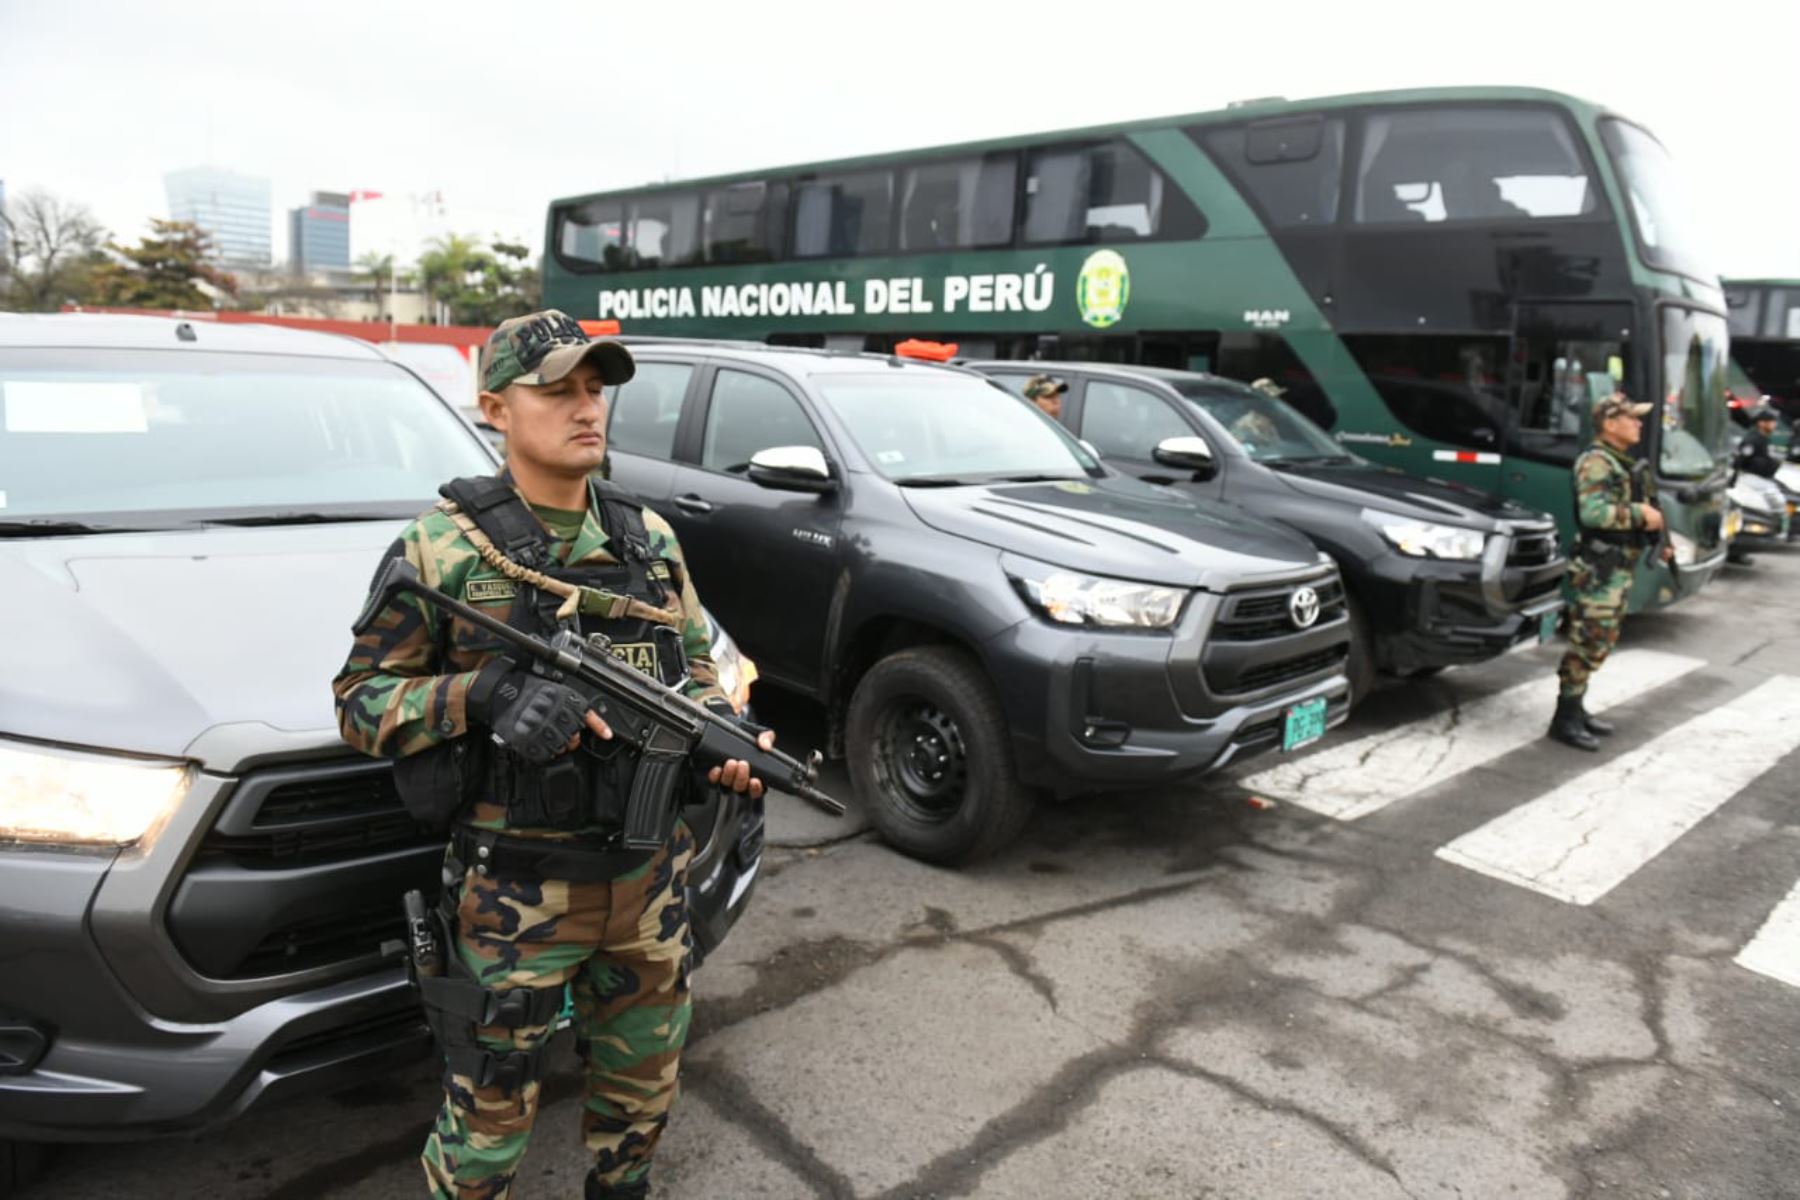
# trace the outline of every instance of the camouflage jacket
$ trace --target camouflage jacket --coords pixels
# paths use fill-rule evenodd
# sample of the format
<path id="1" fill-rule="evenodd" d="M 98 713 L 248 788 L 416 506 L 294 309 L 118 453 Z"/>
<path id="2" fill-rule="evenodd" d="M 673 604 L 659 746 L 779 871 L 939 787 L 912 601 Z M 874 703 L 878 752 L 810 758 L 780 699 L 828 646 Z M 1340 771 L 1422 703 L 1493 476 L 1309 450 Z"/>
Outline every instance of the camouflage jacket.
<path id="1" fill-rule="evenodd" d="M 1645 529 L 1643 512 L 1634 507 L 1632 499 L 1632 475 L 1641 474 L 1642 502 L 1654 504 L 1656 497 L 1655 479 L 1643 461 L 1632 459 L 1597 439 L 1576 461 L 1573 469 L 1577 523 L 1580 528 L 1621 532 Z"/>
<path id="2" fill-rule="evenodd" d="M 491 655 L 460 648 L 481 642 L 473 626 L 403 595 L 354 644 L 333 685 L 341 733 L 348 744 L 370 755 L 392 758 L 418 752 L 469 731 L 465 697 L 478 671 Z M 402 555 L 417 568 L 423 581 L 505 620 L 513 594 L 500 573 L 483 561 L 440 504 L 409 523 L 387 555 Z M 643 510 L 652 555 L 670 560 L 676 567 L 663 607 L 675 612 L 691 670 L 686 692 L 693 700 L 727 702 L 718 687 L 707 624 L 673 530 L 654 512 Z M 572 545 L 546 527 L 553 553 L 561 565 L 617 563 L 597 515 L 590 505 Z"/>

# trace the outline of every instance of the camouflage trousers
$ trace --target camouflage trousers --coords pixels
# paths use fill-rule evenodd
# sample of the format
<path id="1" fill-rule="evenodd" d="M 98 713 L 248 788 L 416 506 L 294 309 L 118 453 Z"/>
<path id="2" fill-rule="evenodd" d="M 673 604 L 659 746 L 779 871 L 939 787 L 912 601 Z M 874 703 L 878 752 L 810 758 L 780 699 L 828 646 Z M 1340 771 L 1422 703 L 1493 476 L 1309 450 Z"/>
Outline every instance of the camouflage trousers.
<path id="1" fill-rule="evenodd" d="M 677 1094 L 679 1057 L 690 1023 L 690 939 L 685 890 L 694 839 L 683 824 L 647 865 L 606 882 L 528 881 L 465 873 L 456 912 L 458 956 L 486 987 L 572 988 L 576 1041 L 586 1074 L 582 1132 L 603 1184 L 630 1184 L 644 1176 Z M 541 1084 L 474 1086 L 469 1076 L 454 1076 L 421 1158 L 432 1195 L 449 1200 L 507 1200 L 540 1104 Z M 477 1027 L 480 1045 L 499 1051 L 531 1049 L 551 1037 L 551 1026 Z"/>
<path id="2" fill-rule="evenodd" d="M 1590 564 L 1578 557 L 1571 561 L 1569 575 L 1573 596 L 1568 625 L 1568 648 L 1559 665 L 1560 694 L 1569 697 L 1584 696 L 1590 676 L 1601 667 L 1618 641 L 1625 614 L 1632 573 L 1629 567 L 1614 570 L 1603 576 Z"/>

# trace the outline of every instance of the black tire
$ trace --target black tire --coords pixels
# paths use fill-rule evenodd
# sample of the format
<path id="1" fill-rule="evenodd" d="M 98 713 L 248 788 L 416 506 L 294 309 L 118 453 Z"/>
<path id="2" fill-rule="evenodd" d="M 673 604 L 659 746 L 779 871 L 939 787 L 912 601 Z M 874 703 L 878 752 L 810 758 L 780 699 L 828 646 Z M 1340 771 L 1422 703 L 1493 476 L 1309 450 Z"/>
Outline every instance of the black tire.
<path id="1" fill-rule="evenodd" d="M 1404 673 L 1405 677 L 1411 679 L 1419 679 L 1435 677 L 1446 669 L 1444 665 L 1435 665 L 1414 668 Z"/>
<path id="2" fill-rule="evenodd" d="M 0 1139 L 0 1200 L 5 1200 L 21 1193 L 27 1183 L 36 1178 L 48 1164 L 50 1155 L 48 1146 Z"/>
<path id="3" fill-rule="evenodd" d="M 1349 706 L 1351 710 L 1372 692 L 1377 673 L 1372 640 L 1363 607 L 1355 595 L 1346 591 L 1346 604 L 1350 627 L 1350 642 L 1345 671 L 1349 682 Z"/>
<path id="4" fill-rule="evenodd" d="M 868 804 L 872 824 L 888 844 L 911 857 L 942 865 L 962 865 L 994 853 L 1017 838 L 1033 807 L 1034 794 L 1016 778 L 1007 725 L 991 682 L 966 653 L 947 646 L 927 646 L 898 652 L 877 662 L 860 680 L 849 704 L 846 733 L 850 772 L 858 793 Z"/>

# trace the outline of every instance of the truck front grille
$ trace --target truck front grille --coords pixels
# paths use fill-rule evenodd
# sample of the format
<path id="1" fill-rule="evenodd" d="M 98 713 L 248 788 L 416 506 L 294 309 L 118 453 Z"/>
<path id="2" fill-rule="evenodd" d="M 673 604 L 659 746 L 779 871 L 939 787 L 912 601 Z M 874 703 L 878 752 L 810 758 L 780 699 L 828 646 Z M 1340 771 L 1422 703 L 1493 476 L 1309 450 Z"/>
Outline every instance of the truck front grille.
<path id="1" fill-rule="evenodd" d="M 1212 631 L 1212 639 L 1227 641 L 1260 641 L 1293 633 L 1297 629 L 1290 614 L 1290 600 L 1297 586 L 1285 586 L 1280 588 L 1234 593 L 1227 596 Z M 1319 614 L 1315 624 L 1328 624 L 1337 620 L 1345 610 L 1344 590 L 1340 580 L 1334 576 L 1310 585 L 1319 597 Z"/>
<path id="2" fill-rule="evenodd" d="M 377 962 L 383 942 L 400 936 L 400 897 L 411 887 L 435 893 L 445 840 L 414 821 L 401 806 L 387 762 L 356 758 L 250 773 L 236 786 L 171 899 L 166 918 L 168 934 L 187 961 L 202 975 L 217 979 L 263 978 L 312 968 Z"/>

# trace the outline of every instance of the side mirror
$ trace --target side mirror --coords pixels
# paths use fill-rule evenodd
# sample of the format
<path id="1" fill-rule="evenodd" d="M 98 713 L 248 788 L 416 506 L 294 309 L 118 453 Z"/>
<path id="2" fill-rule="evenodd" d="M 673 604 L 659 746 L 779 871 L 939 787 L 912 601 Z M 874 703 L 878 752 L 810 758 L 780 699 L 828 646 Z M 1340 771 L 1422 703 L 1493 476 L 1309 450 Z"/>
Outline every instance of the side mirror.
<path id="1" fill-rule="evenodd" d="M 747 473 L 750 480 L 762 487 L 777 490 L 822 494 L 835 491 L 838 485 L 828 462 L 819 448 L 808 446 L 781 446 L 760 450 L 752 456 Z"/>
<path id="2" fill-rule="evenodd" d="M 1217 463 L 1207 442 L 1198 436 L 1178 436 L 1165 439 L 1156 445 L 1152 452 L 1152 459 L 1159 464 L 1193 472 L 1195 480 L 1209 479 L 1217 470 Z"/>

